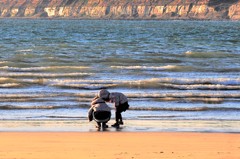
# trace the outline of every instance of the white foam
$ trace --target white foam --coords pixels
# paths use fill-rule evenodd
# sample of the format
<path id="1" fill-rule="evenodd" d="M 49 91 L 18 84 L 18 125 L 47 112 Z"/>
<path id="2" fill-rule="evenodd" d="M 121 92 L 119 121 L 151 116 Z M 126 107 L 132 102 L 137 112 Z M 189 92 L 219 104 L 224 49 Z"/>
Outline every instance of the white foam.
<path id="1" fill-rule="evenodd" d="M 0 84 L 0 88 L 11 88 L 19 87 L 23 86 L 19 83 L 6 83 L 4 84 Z"/>
<path id="2" fill-rule="evenodd" d="M 219 52 L 202 52 L 190 51 L 190 50 L 184 53 L 184 55 L 188 56 L 186 57 L 199 58 L 222 58 L 224 57 L 231 56 L 231 54 L 229 55 L 229 53 Z"/>
<path id="3" fill-rule="evenodd" d="M 25 49 L 21 50 L 17 50 L 17 52 L 32 52 L 34 50 L 32 49 Z"/>
<path id="4" fill-rule="evenodd" d="M 39 78 L 44 77 L 63 77 L 74 76 L 72 77 L 81 76 L 88 76 L 93 74 L 91 73 L 33 73 L 27 72 L 21 73 L 23 72 L 11 73 L 13 72 L 8 73 L 4 72 L 5 73 L 1 72 L 0 75 L 0 76 L 5 77 L 41 77 Z"/>
<path id="5" fill-rule="evenodd" d="M 85 69 L 89 69 L 89 67 L 83 66 L 53 66 L 37 67 L 32 67 L 24 68 L 16 67 L 2 66 L 4 67 L 0 67 L 0 69 L 4 70 L 13 71 L 41 71 L 45 70 L 60 69 L 78 69 L 80 70 Z"/>

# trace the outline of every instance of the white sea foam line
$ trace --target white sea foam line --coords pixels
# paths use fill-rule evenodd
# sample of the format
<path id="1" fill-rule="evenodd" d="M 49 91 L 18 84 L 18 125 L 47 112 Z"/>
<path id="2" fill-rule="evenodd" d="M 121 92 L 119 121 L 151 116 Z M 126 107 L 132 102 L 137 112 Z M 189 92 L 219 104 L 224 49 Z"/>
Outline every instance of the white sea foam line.
<path id="1" fill-rule="evenodd" d="M 1 82 L 6 81 L 6 82 L 9 81 L 7 82 L 12 81 L 16 81 L 14 79 L 5 77 L 0 77 L 0 80 Z"/>
<path id="2" fill-rule="evenodd" d="M 196 79 L 180 78 L 150 78 L 152 79 L 140 80 L 130 81 L 133 83 L 139 83 L 143 82 L 148 83 L 148 82 L 150 83 L 154 82 L 161 83 L 165 83 L 182 84 L 199 84 L 197 83 L 203 84 L 208 83 L 217 84 L 221 84 L 236 85 L 240 84 L 240 78 L 233 78 L 235 79 L 229 78 L 210 78 Z M 128 82 L 127 80 L 126 82 Z"/>
<path id="3" fill-rule="evenodd" d="M 53 97 L 60 96 L 60 94 L 52 93 L 48 94 L 50 93 L 46 94 L 34 94 L 30 92 L 31 93 L 19 94 L 0 94 L 0 98 L 36 98 L 49 97 Z"/>
<path id="4" fill-rule="evenodd" d="M 32 49 L 26 49 L 22 50 L 17 50 L 17 52 L 32 52 L 34 50 Z"/>
<path id="5" fill-rule="evenodd" d="M 95 93 L 93 92 L 81 93 L 68 93 L 62 92 L 64 93 L 58 92 L 60 93 L 44 92 L 39 93 L 31 92 L 28 92 L 20 94 L 16 93 L 2 94 L 0 94 L 0 98 L 37 98 L 54 97 L 70 97 L 68 96 L 75 97 L 86 97 L 86 98 L 90 97 L 94 97 L 96 95 L 96 91 Z"/>
<path id="6" fill-rule="evenodd" d="M 195 84 L 196 81 L 192 81 L 186 80 L 187 81 L 179 80 L 181 81 L 171 80 L 171 79 L 168 81 L 164 79 L 162 80 L 157 79 L 157 80 L 153 79 L 145 80 L 140 80 L 136 81 L 132 80 L 131 81 L 127 80 L 126 81 L 118 80 L 82 80 L 62 79 L 43 79 L 42 83 L 48 84 L 52 86 L 57 86 L 62 87 L 60 86 L 73 87 L 96 88 L 109 87 L 107 88 L 114 87 L 118 87 L 116 86 L 123 87 L 146 87 L 150 88 L 155 87 L 153 88 L 162 87 L 168 87 L 178 89 L 231 89 L 235 90 L 240 89 L 240 86 L 235 84 L 238 84 L 238 81 L 231 81 L 233 80 L 221 82 L 223 81 L 221 81 L 215 82 L 211 82 L 214 84 L 204 84 L 205 81 L 197 81 L 197 83 L 203 83 L 201 84 Z M 218 84 L 220 83 L 225 83 L 223 84 Z M 37 82 L 39 81 L 34 81 Z"/>
<path id="7" fill-rule="evenodd" d="M 187 56 L 191 56 L 195 57 L 193 56 L 200 57 L 210 57 L 208 58 L 215 57 L 227 57 L 225 56 L 230 54 L 229 53 L 219 52 L 200 52 L 188 51 L 183 54 Z"/>
<path id="8" fill-rule="evenodd" d="M 13 70 L 17 71 L 15 70 L 24 71 L 32 71 L 36 70 L 35 71 L 39 70 L 43 70 L 56 69 L 88 69 L 91 67 L 83 66 L 54 66 L 38 67 L 22 68 L 16 67 L 2 66 L 4 67 L 0 67 L 0 69 L 7 70 L 11 70 L 15 71 Z"/>
<path id="9" fill-rule="evenodd" d="M 5 84 L 0 84 L 0 87 L 5 88 L 14 87 L 18 87 L 22 85 L 19 83 L 7 83 Z"/>
<path id="10" fill-rule="evenodd" d="M 187 84 L 196 84 L 201 83 L 203 84 L 211 82 L 212 84 L 216 83 L 217 84 L 224 84 L 235 85 L 240 84 L 240 78 L 233 78 L 235 79 L 227 78 L 220 78 L 216 79 L 212 78 L 196 79 L 180 78 L 150 78 L 152 79 L 136 80 L 108 80 L 110 79 L 102 80 L 97 80 L 79 79 L 49 79 L 49 81 L 56 82 L 76 83 L 102 83 L 106 84 L 121 83 L 140 83 L 138 84 L 145 83 L 151 83 L 155 82 L 157 83 L 161 83 L 166 84 L 164 83 Z"/>
<path id="11" fill-rule="evenodd" d="M 191 84 L 186 85 L 182 85 L 170 84 L 162 84 L 162 86 L 171 87 L 171 88 L 186 89 L 240 89 L 240 86 L 234 86 L 230 85 L 230 86 L 215 84 L 211 84 L 210 86 L 210 84 L 204 85 L 206 84 L 202 85 L 204 84 L 195 84 L 189 85 Z"/>
<path id="12" fill-rule="evenodd" d="M 23 72 L 15 73 L 9 73 L 3 72 L 5 73 L 0 73 L 0 76 L 5 77 L 13 77 L 11 76 L 18 77 L 42 77 L 40 76 L 45 77 L 53 77 L 64 76 L 62 77 L 67 76 L 84 76 L 94 74 L 92 73 L 21 73 Z"/>
<path id="13" fill-rule="evenodd" d="M 226 93 L 186 93 L 179 92 L 177 93 L 125 93 L 128 98 L 133 98 L 132 100 L 136 99 L 135 98 L 139 99 L 146 98 L 174 98 L 193 99 L 191 98 L 198 99 L 203 99 L 203 98 L 215 100 L 230 98 L 235 98 L 239 99 L 240 97 L 240 93 L 224 94 Z M 96 92 L 80 93 L 43 93 L 45 94 L 38 93 L 31 93 L 31 92 L 23 94 L 0 94 L 0 98 L 7 98 L 5 99 L 12 98 L 40 98 L 59 97 L 66 97 L 70 96 L 71 97 L 86 98 L 90 98 L 94 97 L 97 93 L 97 90 Z"/>
<path id="14" fill-rule="evenodd" d="M 57 83 L 55 84 L 50 84 L 48 85 L 55 86 L 65 86 L 74 87 L 78 87 L 93 88 L 101 88 L 103 86 L 108 87 L 112 87 L 117 85 L 115 84 L 103 84 L 105 85 L 101 84 L 76 84 L 62 83 Z"/>
<path id="15" fill-rule="evenodd" d="M 233 93 L 229 94 L 225 93 L 216 93 L 212 92 L 206 93 L 187 93 L 179 92 L 177 93 L 127 93 L 128 97 L 136 98 L 161 98 L 170 97 L 181 98 L 198 97 L 202 97 L 219 98 L 240 98 L 240 93 Z"/>
<path id="16" fill-rule="evenodd" d="M 0 61 L 0 64 L 4 64 L 8 62 L 9 61 Z"/>
<path id="17" fill-rule="evenodd" d="M 140 70 L 138 69 L 153 70 L 159 70 L 174 69 L 183 67 L 185 66 L 170 65 L 166 65 L 168 66 L 111 66 L 111 68 L 115 68 L 126 69 L 133 69 Z"/>
<path id="18" fill-rule="evenodd" d="M 122 80 L 90 80 L 86 79 L 88 80 L 82 79 L 47 79 L 51 82 L 64 83 L 87 83 L 85 84 L 89 83 L 93 83 L 97 84 L 100 83 L 104 83 L 109 84 L 110 82 L 110 84 L 115 82 L 119 82 Z"/>
<path id="19" fill-rule="evenodd" d="M 42 82 L 47 82 L 53 84 L 87 84 L 92 85 L 103 84 L 107 84 L 112 85 L 110 84 L 129 85 L 155 85 L 155 84 L 164 86 L 183 87 L 190 87 L 194 88 L 201 87 L 209 87 L 209 88 L 213 87 L 218 88 L 216 87 L 222 88 L 226 87 L 227 84 L 229 89 L 230 88 L 239 88 L 240 80 L 240 78 L 233 78 L 235 79 L 227 78 L 208 78 L 198 79 L 176 78 L 155 78 L 140 80 L 108 80 L 110 79 L 104 80 L 100 80 L 78 79 L 71 79 L 67 78 L 61 79 L 48 79 L 44 78 L 43 77 Z M 12 80 L 16 81 L 17 80 L 10 78 L 6 78 L 9 77 L 13 76 L 17 77 L 20 76 L 31 77 L 29 76 L 38 77 L 42 77 L 40 76 L 47 77 L 68 76 L 90 75 L 95 74 L 93 73 L 59 73 L 55 74 L 47 73 L 0 73 L 0 75 L 5 76 L 0 78 L 0 81 L 4 81 L 8 82 Z M 18 82 L 39 82 L 39 80 L 26 79 L 22 79 Z"/>

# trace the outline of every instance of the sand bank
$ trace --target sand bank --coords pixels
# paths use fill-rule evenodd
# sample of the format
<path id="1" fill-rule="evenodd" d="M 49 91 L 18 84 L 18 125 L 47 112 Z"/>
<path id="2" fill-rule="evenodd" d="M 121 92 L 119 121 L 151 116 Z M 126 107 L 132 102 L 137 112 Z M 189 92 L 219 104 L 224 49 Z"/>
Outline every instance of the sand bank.
<path id="1" fill-rule="evenodd" d="M 148 132 L 0 132 L 0 159 L 65 159 L 67 158 L 72 159 L 95 159 L 135 159 L 157 159 L 161 158 L 188 159 L 240 159 L 240 134 L 220 133 L 182 133 L 178 132 L 172 133 Z"/>

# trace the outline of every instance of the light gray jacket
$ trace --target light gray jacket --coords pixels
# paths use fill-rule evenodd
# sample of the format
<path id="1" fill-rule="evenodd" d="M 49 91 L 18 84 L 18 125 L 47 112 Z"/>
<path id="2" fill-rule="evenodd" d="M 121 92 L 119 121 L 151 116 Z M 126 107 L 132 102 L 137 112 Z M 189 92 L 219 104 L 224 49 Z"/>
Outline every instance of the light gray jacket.
<path id="1" fill-rule="evenodd" d="M 107 105 L 103 99 L 99 98 L 96 99 L 95 98 L 91 104 L 91 106 L 89 110 L 88 111 L 88 115 L 90 115 L 94 112 L 99 111 L 107 111 L 111 112 L 111 108 Z"/>
<path id="2" fill-rule="evenodd" d="M 118 92 L 112 92 L 111 94 L 110 92 L 109 98 L 109 102 L 114 103 L 116 108 L 117 106 L 118 108 L 118 106 L 127 102 L 128 102 L 128 100 L 126 96 L 122 93 Z"/>

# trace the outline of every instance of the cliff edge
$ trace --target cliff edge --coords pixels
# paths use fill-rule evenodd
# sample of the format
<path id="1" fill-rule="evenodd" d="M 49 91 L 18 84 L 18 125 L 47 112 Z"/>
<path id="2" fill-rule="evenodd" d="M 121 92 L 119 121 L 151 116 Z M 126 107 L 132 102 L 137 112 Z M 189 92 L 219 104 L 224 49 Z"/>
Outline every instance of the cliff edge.
<path id="1" fill-rule="evenodd" d="M 221 20 L 225 19 L 236 20 L 240 20 L 240 0 L 30 0 L 0 0 L 0 17 L 27 17 L 31 18 L 42 17 L 51 17 L 55 18 L 60 17 L 72 18 L 87 19 L 191 19 L 214 20 Z"/>

